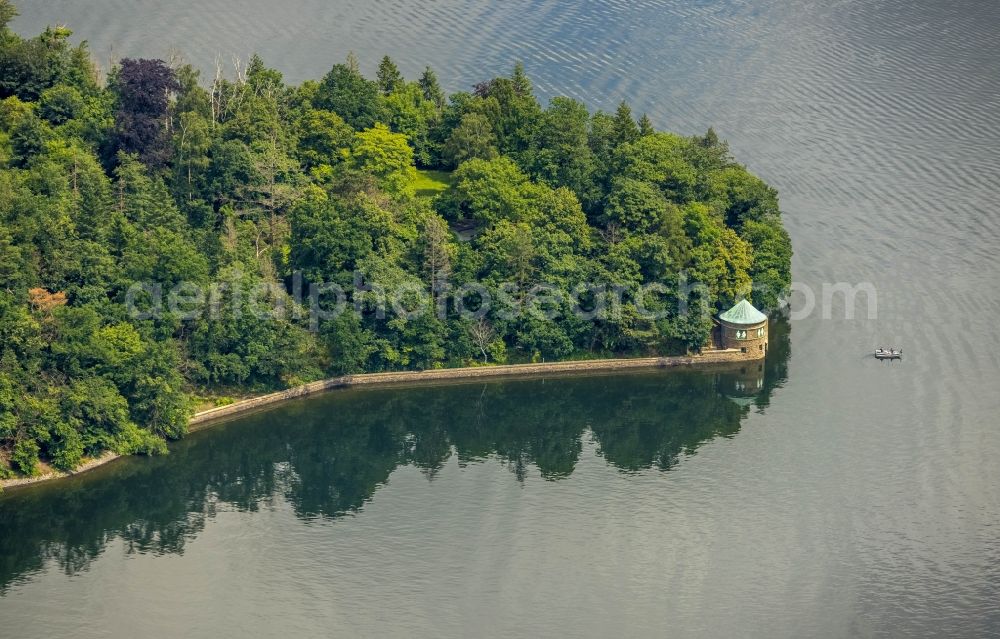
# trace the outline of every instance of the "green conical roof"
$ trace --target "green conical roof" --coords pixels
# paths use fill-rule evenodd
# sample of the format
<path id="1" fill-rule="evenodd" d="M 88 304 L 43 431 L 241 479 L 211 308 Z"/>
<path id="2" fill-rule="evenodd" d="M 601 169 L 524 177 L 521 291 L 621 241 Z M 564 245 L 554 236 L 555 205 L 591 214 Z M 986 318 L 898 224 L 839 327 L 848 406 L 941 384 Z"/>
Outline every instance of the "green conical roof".
<path id="1" fill-rule="evenodd" d="M 719 316 L 722 321 L 732 324 L 745 325 L 754 325 L 767 321 L 767 316 L 762 313 L 758 310 L 744 298 L 729 310 Z"/>

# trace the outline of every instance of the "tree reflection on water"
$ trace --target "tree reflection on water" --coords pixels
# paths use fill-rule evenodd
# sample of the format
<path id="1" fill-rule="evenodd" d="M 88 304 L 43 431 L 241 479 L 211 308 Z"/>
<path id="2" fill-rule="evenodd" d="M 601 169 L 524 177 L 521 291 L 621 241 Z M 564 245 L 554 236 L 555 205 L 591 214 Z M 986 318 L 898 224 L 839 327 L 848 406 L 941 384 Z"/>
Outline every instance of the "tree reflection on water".
<path id="1" fill-rule="evenodd" d="M 77 477 L 0 496 L 0 592 L 54 561 L 69 575 L 86 569 L 112 540 L 122 540 L 129 553 L 180 553 L 221 507 L 254 512 L 283 500 L 303 519 L 334 518 L 359 510 L 399 466 L 417 466 L 431 480 L 453 456 L 461 464 L 504 462 L 521 482 L 535 469 L 544 479 L 555 481 L 570 477 L 584 450 L 584 438 L 592 438 L 601 457 L 622 472 L 667 471 L 712 438 L 734 436 L 750 410 L 765 411 L 774 390 L 786 379 L 789 354 L 788 324 L 777 322 L 771 328 L 771 351 L 766 361 L 717 371 L 651 372 L 627 375 L 500 381 L 432 387 L 349 390 L 291 404 L 178 441 L 167 457 L 125 460 Z"/>

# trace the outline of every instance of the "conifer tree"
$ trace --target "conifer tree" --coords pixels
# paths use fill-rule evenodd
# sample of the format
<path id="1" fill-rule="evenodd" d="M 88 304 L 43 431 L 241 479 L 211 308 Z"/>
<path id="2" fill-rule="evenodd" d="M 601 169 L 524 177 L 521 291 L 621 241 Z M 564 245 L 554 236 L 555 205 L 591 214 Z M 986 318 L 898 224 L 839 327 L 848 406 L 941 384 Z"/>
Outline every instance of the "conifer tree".
<path id="1" fill-rule="evenodd" d="M 390 95 L 404 84 L 404 80 L 396 65 L 387 54 L 382 58 L 377 71 L 377 81 L 379 88 L 384 95 Z"/>

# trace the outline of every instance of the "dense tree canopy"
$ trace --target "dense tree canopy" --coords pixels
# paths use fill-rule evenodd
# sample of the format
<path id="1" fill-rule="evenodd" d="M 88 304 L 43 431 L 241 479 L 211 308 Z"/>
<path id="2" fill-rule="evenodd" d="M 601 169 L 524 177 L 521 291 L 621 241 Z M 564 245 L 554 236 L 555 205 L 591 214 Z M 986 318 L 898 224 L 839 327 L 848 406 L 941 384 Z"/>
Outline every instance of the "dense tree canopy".
<path id="1" fill-rule="evenodd" d="M 774 309 L 788 289 L 791 249 L 774 190 L 734 161 L 714 131 L 693 138 L 658 131 L 623 102 L 612 115 L 560 96 L 541 106 L 523 68 L 447 97 L 430 67 L 410 82 L 386 56 L 374 81 L 361 76 L 353 55 L 320 80 L 290 86 L 257 56 L 206 86 L 192 67 L 153 60 L 122 60 L 102 87 L 85 47 L 71 47 L 62 27 L 25 40 L 6 27 L 14 8 L 0 0 L 0 472 L 35 473 L 42 462 L 66 469 L 101 451 L 156 452 L 183 433 L 196 398 L 279 388 L 337 373 L 594 356 L 682 352 L 706 344 L 711 317 L 679 312 L 688 307 L 718 310 L 747 295 L 761 308 Z"/>

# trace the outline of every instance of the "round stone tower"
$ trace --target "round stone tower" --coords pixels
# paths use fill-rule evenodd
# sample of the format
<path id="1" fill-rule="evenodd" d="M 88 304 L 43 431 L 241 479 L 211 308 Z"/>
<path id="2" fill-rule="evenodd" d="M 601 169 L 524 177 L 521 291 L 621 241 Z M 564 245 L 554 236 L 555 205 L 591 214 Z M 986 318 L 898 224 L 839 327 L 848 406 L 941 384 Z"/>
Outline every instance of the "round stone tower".
<path id="1" fill-rule="evenodd" d="M 768 327 L 767 316 L 762 313 L 750 304 L 747 300 L 743 299 L 730 309 L 719 316 L 721 346 L 725 349 L 737 349 L 748 359 L 760 359 L 766 355 L 768 344 Z"/>

